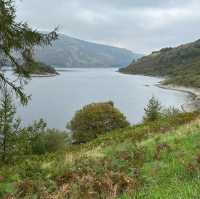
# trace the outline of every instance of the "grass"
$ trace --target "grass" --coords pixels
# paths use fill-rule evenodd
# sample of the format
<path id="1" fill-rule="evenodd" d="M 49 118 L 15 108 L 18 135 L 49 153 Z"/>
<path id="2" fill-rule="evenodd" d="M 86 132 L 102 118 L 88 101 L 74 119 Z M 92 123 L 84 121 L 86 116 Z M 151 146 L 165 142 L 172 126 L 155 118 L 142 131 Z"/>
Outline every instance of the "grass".
<path id="1" fill-rule="evenodd" d="M 200 137 L 199 120 L 198 120 L 188 125 L 181 127 L 172 133 L 170 132 L 163 136 L 161 136 L 159 142 L 167 143 L 170 147 L 170 151 L 163 151 L 160 160 L 153 160 L 153 154 L 155 153 L 156 137 L 150 141 L 148 140 L 143 143 L 147 150 L 148 154 L 149 161 L 147 161 L 143 167 L 142 171 L 142 175 L 146 180 L 145 186 L 142 189 L 135 193 L 124 194 L 121 198 L 122 199 L 142 198 L 147 199 L 178 199 L 176 198 L 185 199 L 190 199 L 199 198 L 200 192 L 200 181 L 198 172 L 193 175 L 187 170 L 187 166 L 191 161 L 195 160 L 195 155 L 200 149 Z"/>
<path id="2" fill-rule="evenodd" d="M 25 157 L 14 165 L 5 165 L 0 168 L 0 198 L 39 198 L 46 199 L 50 198 L 95 199 L 179 199 L 198 199 L 200 195 L 200 122 L 199 114 L 191 114 L 190 117 L 182 116 L 173 119 L 173 124 L 166 120 L 158 123 L 152 123 L 139 125 L 118 131 L 115 131 L 100 137 L 93 141 L 86 144 L 70 146 L 63 153 L 40 156 Z"/>

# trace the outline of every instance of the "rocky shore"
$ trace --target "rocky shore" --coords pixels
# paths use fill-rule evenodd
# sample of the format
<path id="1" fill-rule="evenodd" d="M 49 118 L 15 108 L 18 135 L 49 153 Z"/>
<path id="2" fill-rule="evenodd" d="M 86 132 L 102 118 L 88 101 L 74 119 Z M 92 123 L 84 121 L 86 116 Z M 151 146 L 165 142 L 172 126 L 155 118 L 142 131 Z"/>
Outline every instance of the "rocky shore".
<path id="1" fill-rule="evenodd" d="M 160 83 L 155 86 L 165 89 L 174 90 L 188 93 L 188 95 L 189 93 L 191 97 L 192 98 L 188 99 L 188 102 L 182 105 L 182 107 L 183 111 L 190 112 L 198 110 L 200 110 L 200 89 L 196 88 L 189 87 L 185 87 L 172 85 L 164 85 L 161 83 Z"/>

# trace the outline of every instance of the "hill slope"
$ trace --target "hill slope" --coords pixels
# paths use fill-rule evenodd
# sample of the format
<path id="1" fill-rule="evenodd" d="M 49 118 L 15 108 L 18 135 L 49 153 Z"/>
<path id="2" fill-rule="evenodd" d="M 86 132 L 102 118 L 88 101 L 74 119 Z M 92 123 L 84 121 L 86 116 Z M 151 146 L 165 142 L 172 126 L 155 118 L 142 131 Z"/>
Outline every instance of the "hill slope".
<path id="1" fill-rule="evenodd" d="M 129 128 L 112 132 L 104 135 L 86 144 L 69 146 L 65 152 L 61 152 L 49 154 L 41 156 L 25 157 L 21 156 L 22 160 L 10 165 L 0 166 L 0 198 L 53 198 L 57 199 L 64 198 L 74 199 L 79 198 L 86 199 L 91 198 L 100 199 L 104 198 L 113 199 L 175 199 L 179 198 L 184 199 L 189 199 L 198 198 L 200 194 L 200 185 L 199 181 L 200 163 L 199 147 L 200 135 L 199 114 L 195 113 L 185 113 L 162 121 L 134 126 Z"/>
<path id="2" fill-rule="evenodd" d="M 121 72 L 125 73 L 136 74 L 140 74 L 160 76 L 165 76 L 170 78 L 165 82 L 180 85 L 187 86 L 200 87 L 200 40 L 174 48 L 165 48 L 151 54 L 140 59 L 136 62 L 133 61 L 129 66 L 120 70 Z"/>
<path id="3" fill-rule="evenodd" d="M 134 54 L 130 51 L 125 49 L 119 48 L 103 45 L 92 43 L 66 36 L 67 35 L 60 34 L 58 40 L 54 41 L 52 45 L 44 48 L 37 48 L 35 51 L 35 57 L 37 60 L 49 65 L 53 65 L 57 67 L 119 67 L 127 65 L 135 58 L 142 57 L 138 54 Z"/>

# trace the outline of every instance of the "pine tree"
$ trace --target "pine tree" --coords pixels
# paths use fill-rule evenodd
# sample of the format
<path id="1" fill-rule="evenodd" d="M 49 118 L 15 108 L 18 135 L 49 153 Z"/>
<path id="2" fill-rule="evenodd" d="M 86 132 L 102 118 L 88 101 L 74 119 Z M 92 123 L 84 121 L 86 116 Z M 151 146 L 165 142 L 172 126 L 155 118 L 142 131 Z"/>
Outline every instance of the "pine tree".
<path id="1" fill-rule="evenodd" d="M 158 119 L 159 119 L 160 115 L 161 115 L 161 111 L 162 107 L 159 101 L 155 99 L 154 95 L 149 101 L 148 105 L 147 106 L 144 110 L 145 110 L 145 115 L 143 119 L 146 122 L 150 121 L 154 121 Z"/>
<path id="2" fill-rule="evenodd" d="M 26 23 L 20 22 L 16 22 L 16 13 L 14 4 L 14 0 L 0 0 L 0 81 L 2 81 L 10 86 L 20 98 L 22 103 L 27 103 L 27 98 L 23 91 L 21 81 L 24 78 L 28 78 L 30 74 L 23 68 L 23 64 L 26 63 L 32 59 L 33 47 L 37 45 L 50 45 L 52 41 L 56 39 L 57 37 L 56 29 L 48 34 L 44 34 L 40 33 L 36 30 L 32 30 Z M 20 85 L 6 78 L 2 68 L 5 64 L 7 61 L 12 67 L 19 75 L 19 81 Z M 17 58 L 13 55 L 18 55 Z"/>
<path id="3" fill-rule="evenodd" d="M 20 121 L 15 119 L 14 117 L 16 112 L 16 109 L 12 102 L 12 96 L 6 84 L 5 83 L 2 87 L 1 85 L 1 91 L 2 91 L 0 99 L 0 137 L 1 145 L 0 149 L 2 161 L 5 161 L 8 157 L 14 150 L 16 139 L 17 134 L 20 126 Z"/>

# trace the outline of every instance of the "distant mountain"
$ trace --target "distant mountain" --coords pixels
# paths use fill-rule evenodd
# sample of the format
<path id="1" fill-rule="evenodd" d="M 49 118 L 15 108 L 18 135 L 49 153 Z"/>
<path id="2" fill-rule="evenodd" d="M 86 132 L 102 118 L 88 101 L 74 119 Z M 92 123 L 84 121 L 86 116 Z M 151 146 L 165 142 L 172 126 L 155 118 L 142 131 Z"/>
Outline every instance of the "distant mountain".
<path id="1" fill-rule="evenodd" d="M 35 51 L 35 56 L 36 60 L 40 61 L 48 65 L 52 65 L 58 67 L 121 67 L 130 64 L 132 60 L 141 57 L 141 55 L 132 53 L 131 51 L 125 49 L 108 46 L 84 41 L 77 39 L 61 34 L 60 34 L 58 40 L 54 41 L 52 45 L 44 48 L 37 48 Z"/>
<path id="2" fill-rule="evenodd" d="M 176 47 L 177 48 L 165 48 L 155 52 L 147 56 L 140 58 L 137 62 L 133 61 L 128 67 L 120 69 L 120 72 L 132 74 L 139 74 L 159 76 L 163 76 L 167 77 L 166 84 L 174 84 L 186 86 L 200 87 L 200 40 L 197 41 Z"/>

